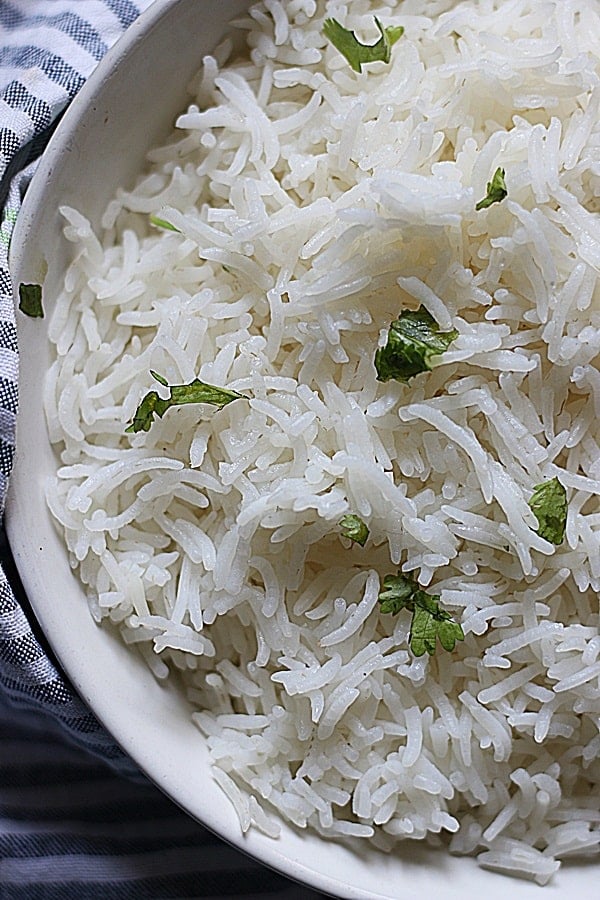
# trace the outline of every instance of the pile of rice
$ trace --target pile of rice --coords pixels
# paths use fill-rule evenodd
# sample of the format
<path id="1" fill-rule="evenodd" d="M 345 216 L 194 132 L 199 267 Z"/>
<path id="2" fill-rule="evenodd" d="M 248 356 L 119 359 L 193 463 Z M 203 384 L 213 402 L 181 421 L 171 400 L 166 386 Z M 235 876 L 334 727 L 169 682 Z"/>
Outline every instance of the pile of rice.
<path id="1" fill-rule="evenodd" d="M 407 0 L 387 3 L 262 0 L 236 25 L 247 33 L 248 55 L 230 60 L 231 40 L 204 59 L 190 108 L 178 118 L 170 143 L 150 153 L 146 175 L 110 202 L 98 235 L 75 209 L 62 209 L 76 252 L 49 330 L 57 355 L 44 387 L 50 438 L 60 448 L 61 466 L 47 494 L 97 618 L 112 624 L 160 678 L 179 678 L 213 756 L 215 777 L 238 810 L 241 824 L 277 836 L 279 817 L 334 839 L 362 838 L 388 851 L 407 838 L 444 842 L 454 854 L 476 855 L 481 866 L 547 882 L 565 858 L 597 855 L 600 847 L 600 429 L 600 4 L 595 0 Z M 421 305 L 458 337 L 429 372 L 405 384 L 377 382 L 373 355 L 401 310 Z M 453 650 L 415 659 L 407 644 L 410 614 L 381 615 L 377 598 L 382 578 L 399 570 L 413 575 L 463 627 L 466 638 Z M 200 379 L 247 395 L 221 410 L 193 405 L 173 408 L 146 433 L 124 434 L 142 397 L 157 386 L 150 369 L 176 384 Z M 323 35 L 323 18 L 334 17 L 369 44 L 379 38 L 373 14 L 385 25 L 405 26 L 388 65 L 374 62 L 357 75 Z M 566 539 L 557 547 L 540 537 L 528 502 L 534 486 L 556 476 L 569 493 Z M 508 198 L 479 213 L 474 209 L 496 167 L 505 168 Z M 348 512 L 362 516 L 372 533 L 364 549 L 342 538 L 338 522 Z M 180 230 L 155 227 L 152 214 Z"/>

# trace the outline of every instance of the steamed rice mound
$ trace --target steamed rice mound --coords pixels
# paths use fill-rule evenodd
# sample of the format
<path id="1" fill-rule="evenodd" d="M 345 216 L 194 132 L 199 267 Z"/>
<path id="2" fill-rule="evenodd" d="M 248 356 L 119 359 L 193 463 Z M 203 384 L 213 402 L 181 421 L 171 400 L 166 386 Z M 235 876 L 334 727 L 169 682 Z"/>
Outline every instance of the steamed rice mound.
<path id="1" fill-rule="evenodd" d="M 481 865 L 547 882 L 565 857 L 596 855 L 600 844 L 600 431 L 600 4 L 595 0 L 410 0 L 386 4 L 264 0 L 237 23 L 250 51 L 231 60 L 229 40 L 203 61 L 191 104 L 166 144 L 150 153 L 146 175 L 110 202 L 98 232 L 76 211 L 63 208 L 75 255 L 49 330 L 57 355 L 45 386 L 49 432 L 62 462 L 47 497 L 87 591 L 92 612 L 138 649 L 159 678 L 178 677 L 210 748 L 217 780 L 238 810 L 241 824 L 277 835 L 279 817 L 332 838 L 362 837 L 389 851 L 403 838 L 443 839 L 453 853 L 476 855 Z M 382 578 L 399 570 L 413 574 L 462 625 L 466 638 L 453 651 L 415 658 L 408 647 L 409 614 L 384 615 L 377 604 Z M 373 357 L 400 311 L 421 305 L 457 338 L 428 372 L 406 384 L 377 381 Z M 220 410 L 189 405 L 172 409 L 146 433 L 124 434 L 143 395 L 157 387 L 150 369 L 176 384 L 199 378 L 247 396 Z M 388 64 L 374 62 L 358 74 L 323 36 L 323 18 L 334 17 L 368 43 L 376 42 L 375 13 L 385 25 L 405 26 Z M 557 547 L 540 536 L 528 501 L 535 485 L 557 476 L 568 492 L 567 538 Z M 508 197 L 486 210 L 474 210 L 496 168 L 505 168 Z M 348 512 L 362 516 L 371 533 L 364 549 L 342 538 L 338 522 Z M 154 214 L 178 231 L 151 224 Z"/>

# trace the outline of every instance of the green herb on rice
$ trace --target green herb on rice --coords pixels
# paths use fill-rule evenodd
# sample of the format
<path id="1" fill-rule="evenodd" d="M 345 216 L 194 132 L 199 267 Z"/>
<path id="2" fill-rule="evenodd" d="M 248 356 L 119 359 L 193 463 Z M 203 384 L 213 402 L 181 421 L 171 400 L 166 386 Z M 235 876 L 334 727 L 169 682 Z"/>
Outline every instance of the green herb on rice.
<path id="1" fill-rule="evenodd" d="M 341 532 L 343 536 L 364 547 L 369 535 L 369 528 L 361 518 L 354 514 L 347 514 L 342 517 L 339 523 L 342 530 Z"/>
<path id="2" fill-rule="evenodd" d="M 19 310 L 29 317 L 36 318 L 44 318 L 44 313 L 42 299 L 42 286 L 39 284 L 31 284 L 21 283 L 18 290 L 19 296 Z"/>
<path id="3" fill-rule="evenodd" d="M 324 35 L 345 58 L 355 72 L 361 73 L 363 64 L 381 61 L 389 64 L 391 57 L 391 48 L 404 33 L 404 28 L 400 26 L 383 27 L 377 16 L 373 18 L 381 36 L 374 45 L 366 45 L 358 40 L 354 32 L 343 27 L 337 20 L 330 18 L 325 20 L 323 28 Z"/>
<path id="4" fill-rule="evenodd" d="M 377 350 L 374 359 L 378 381 L 397 380 L 406 383 L 418 374 L 431 370 L 431 360 L 436 356 L 441 355 L 458 336 L 458 331 L 440 332 L 438 323 L 422 305 L 417 311 L 406 310 L 401 313 L 398 319 L 392 322 L 389 330 L 386 344 Z"/>
<path id="5" fill-rule="evenodd" d="M 528 503 L 538 521 L 538 532 L 541 537 L 557 546 L 563 541 L 565 534 L 568 507 L 566 489 L 555 477 L 535 486 L 531 497 Z"/>
<path id="6" fill-rule="evenodd" d="M 155 215 L 150 215 L 149 218 L 150 223 L 154 226 L 165 230 L 169 230 L 177 233 L 181 233 L 180 229 L 173 225 L 169 222 Z"/>
<path id="7" fill-rule="evenodd" d="M 437 638 L 444 649 L 452 652 L 457 641 L 464 641 L 464 633 L 460 624 L 454 621 L 448 613 L 439 606 L 440 597 L 423 591 L 413 578 L 398 571 L 397 576 L 389 575 L 383 579 L 383 588 L 378 597 L 382 613 L 398 614 L 401 610 L 406 609 L 412 613 L 412 619 L 409 637 L 409 645 L 414 655 L 420 657 L 426 652 L 430 655 L 435 654 Z"/>
<path id="8" fill-rule="evenodd" d="M 169 396 L 162 399 L 156 391 L 151 391 L 144 396 L 135 413 L 132 422 L 126 429 L 126 433 L 137 433 L 141 431 L 149 432 L 155 416 L 162 418 L 169 408 L 175 406 L 196 403 L 206 403 L 221 408 L 237 399 L 244 399 L 244 395 L 237 392 L 205 383 L 196 378 L 189 384 L 168 385 L 167 379 L 151 370 L 152 377 L 161 385 L 169 389 Z"/>
<path id="9" fill-rule="evenodd" d="M 476 211 L 490 207 L 493 203 L 498 203 L 505 199 L 508 194 L 505 181 L 505 170 L 500 167 L 496 169 L 491 181 L 487 183 L 487 189 L 486 196 L 476 204 Z"/>

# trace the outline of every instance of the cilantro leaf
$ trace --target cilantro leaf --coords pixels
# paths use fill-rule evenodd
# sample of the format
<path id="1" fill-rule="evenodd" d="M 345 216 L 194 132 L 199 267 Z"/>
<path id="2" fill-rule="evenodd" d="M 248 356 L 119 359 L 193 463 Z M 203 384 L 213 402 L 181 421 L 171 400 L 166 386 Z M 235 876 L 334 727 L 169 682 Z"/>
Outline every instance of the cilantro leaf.
<path id="1" fill-rule="evenodd" d="M 406 310 L 401 313 L 398 319 L 391 323 L 386 345 L 377 350 L 374 361 L 377 372 L 377 379 L 384 382 L 392 379 L 407 383 L 416 375 L 431 369 L 430 362 L 434 356 L 441 355 L 458 336 L 458 331 L 440 332 L 438 323 L 422 305 L 417 311 Z"/>
<path id="2" fill-rule="evenodd" d="M 347 514 L 342 517 L 339 523 L 342 529 L 342 535 L 352 541 L 357 543 L 361 546 L 364 546 L 369 535 L 369 528 L 360 517 L 354 514 Z"/>
<path id="3" fill-rule="evenodd" d="M 556 477 L 535 486 L 528 504 L 538 521 L 538 533 L 547 541 L 559 545 L 564 540 L 567 516 L 567 499 L 566 490 Z"/>
<path id="4" fill-rule="evenodd" d="M 400 26 L 383 27 L 378 18 L 373 17 L 381 36 L 374 45 L 365 45 L 357 39 L 354 32 L 345 28 L 335 19 L 329 18 L 324 21 L 323 32 L 325 36 L 346 59 L 354 71 L 361 73 L 363 64 L 379 61 L 390 63 L 392 45 L 397 42 L 404 32 L 404 28 Z"/>
<path id="5" fill-rule="evenodd" d="M 152 391 L 144 396 L 135 413 L 131 424 L 125 429 L 126 433 L 137 433 L 141 431 L 149 431 L 155 414 L 161 418 L 169 407 L 169 401 L 161 399 L 156 391 Z"/>
<path id="6" fill-rule="evenodd" d="M 195 403 L 207 403 L 221 408 L 237 399 L 244 398 L 243 394 L 205 383 L 196 378 L 188 384 L 169 385 L 166 379 L 152 370 L 151 375 L 162 385 L 169 388 L 169 397 L 162 399 L 156 391 L 151 391 L 144 396 L 135 413 L 132 422 L 126 429 L 126 433 L 137 433 L 141 431 L 149 431 L 155 416 L 162 418 L 168 409 L 174 406 Z"/>
<path id="7" fill-rule="evenodd" d="M 418 586 L 411 577 L 398 573 L 397 576 L 389 575 L 385 576 L 383 582 L 384 590 L 380 592 L 378 599 L 380 604 L 382 613 L 398 614 L 401 610 L 412 607 L 414 592 L 418 590 Z"/>
<path id="8" fill-rule="evenodd" d="M 152 370 L 149 371 L 151 375 L 157 382 L 166 387 L 169 387 L 168 381 L 165 377 L 159 374 Z"/>
<path id="9" fill-rule="evenodd" d="M 397 614 L 404 609 L 411 611 L 412 617 L 409 639 L 410 648 L 415 656 L 420 657 L 426 652 L 430 655 L 435 654 L 437 639 L 446 651 L 452 651 L 457 641 L 464 640 L 464 633 L 460 624 L 454 621 L 449 613 L 442 609 L 439 604 L 440 597 L 423 591 L 413 578 L 398 572 L 397 576 L 389 575 L 384 578 L 383 585 L 384 590 L 380 592 L 378 599 L 383 613 Z"/>
<path id="10" fill-rule="evenodd" d="M 26 315 L 34 318 L 38 317 L 43 318 L 44 314 L 42 303 L 42 286 L 39 284 L 29 284 L 21 283 L 18 290 L 19 296 L 19 309 Z"/>
<path id="11" fill-rule="evenodd" d="M 476 204 L 476 211 L 487 208 L 495 203 L 501 202 L 508 194 L 505 181 L 505 170 L 500 167 L 496 169 L 491 181 L 487 183 L 486 187 L 487 191 L 486 196 Z"/>
<path id="12" fill-rule="evenodd" d="M 181 233 L 180 229 L 173 225 L 167 221 L 155 215 L 150 215 L 149 218 L 150 223 L 156 227 L 175 232 Z"/>

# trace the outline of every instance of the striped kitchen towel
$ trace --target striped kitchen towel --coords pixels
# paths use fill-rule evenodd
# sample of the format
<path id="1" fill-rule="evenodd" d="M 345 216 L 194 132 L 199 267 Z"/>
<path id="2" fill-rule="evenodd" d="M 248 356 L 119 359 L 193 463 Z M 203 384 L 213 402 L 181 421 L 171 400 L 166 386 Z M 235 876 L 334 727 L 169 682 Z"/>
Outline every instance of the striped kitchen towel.
<path id="1" fill-rule="evenodd" d="M 321 895 L 291 883 L 227 846 L 183 813 L 146 780 L 79 699 L 52 658 L 22 592 L 2 533 L 0 537 L 0 820 L 0 900 L 58 900 L 171 898 L 313 900 Z M 4 509 L 14 450 L 17 403 L 18 353 L 8 251 L 13 226 L 35 165 L 60 117 L 104 53 L 149 4 L 151 0 L 0 0 L 0 429 L 0 510 Z"/>

